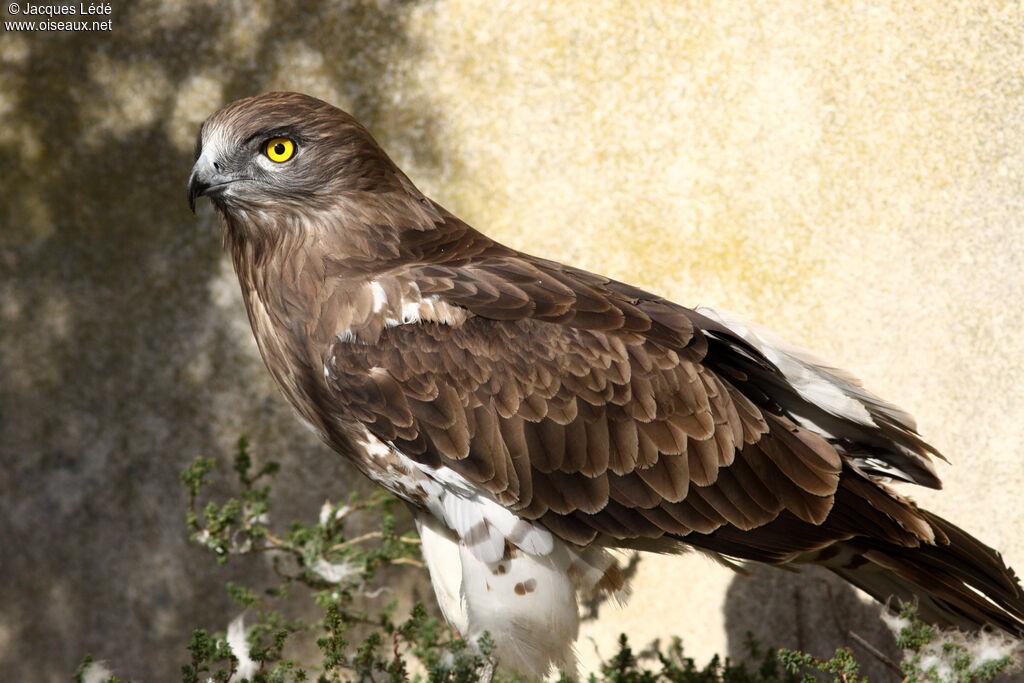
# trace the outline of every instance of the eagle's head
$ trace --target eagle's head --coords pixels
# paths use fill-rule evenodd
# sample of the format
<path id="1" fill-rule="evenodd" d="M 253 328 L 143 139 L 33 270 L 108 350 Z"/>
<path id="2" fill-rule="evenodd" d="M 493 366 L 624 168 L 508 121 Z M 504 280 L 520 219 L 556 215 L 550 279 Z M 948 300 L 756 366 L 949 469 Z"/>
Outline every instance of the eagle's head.
<path id="1" fill-rule="evenodd" d="M 201 126 L 195 149 L 195 163 L 188 183 L 187 198 L 192 211 L 197 197 L 208 196 L 225 219 L 293 213 L 296 209 L 306 213 L 329 210 L 346 197 L 359 192 L 384 192 L 402 188 L 401 173 L 362 125 L 347 113 L 323 101 L 307 95 L 289 92 L 272 92 L 233 102 L 210 116 Z"/>

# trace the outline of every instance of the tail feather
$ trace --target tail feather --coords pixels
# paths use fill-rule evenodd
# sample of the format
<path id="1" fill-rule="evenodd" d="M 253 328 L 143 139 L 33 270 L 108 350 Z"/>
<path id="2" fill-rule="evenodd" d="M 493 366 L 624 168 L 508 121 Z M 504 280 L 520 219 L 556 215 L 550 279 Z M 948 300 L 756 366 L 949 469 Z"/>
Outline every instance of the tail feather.
<path id="1" fill-rule="evenodd" d="M 858 475 L 844 472 L 832 509 L 823 524 L 813 525 L 785 512 L 768 524 L 746 531 L 726 526 L 708 534 L 691 533 L 679 539 L 686 543 L 735 558 L 779 565 L 809 563 L 822 565 L 885 604 L 893 598 L 917 603 L 921 617 L 935 624 L 971 630 L 991 625 L 1024 640 L 1024 592 L 1013 570 L 1007 567 L 999 553 L 957 526 L 885 488 Z"/>
<path id="2" fill-rule="evenodd" d="M 893 598 L 916 601 L 922 618 L 939 625 L 970 629 L 991 625 L 1024 639 L 1024 593 L 1013 570 L 1006 566 L 1000 554 L 961 529 L 936 515 L 922 511 L 922 515 L 948 538 L 948 543 L 905 547 L 859 538 L 839 544 L 847 549 L 824 563 L 826 567 L 882 602 Z"/>

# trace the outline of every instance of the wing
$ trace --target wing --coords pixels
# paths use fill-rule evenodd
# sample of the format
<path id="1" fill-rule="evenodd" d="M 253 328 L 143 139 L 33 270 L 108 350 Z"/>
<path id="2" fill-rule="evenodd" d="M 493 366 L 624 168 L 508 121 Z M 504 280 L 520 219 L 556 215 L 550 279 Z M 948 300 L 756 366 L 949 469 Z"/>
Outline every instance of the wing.
<path id="1" fill-rule="evenodd" d="M 801 425 L 780 399 L 800 395 L 765 354 L 717 321 L 622 283 L 508 250 L 473 234 L 471 248 L 435 250 L 460 257 L 398 268 L 372 280 L 379 302 L 402 301 L 401 312 L 341 335 L 328 354 L 329 383 L 342 408 L 376 436 L 425 466 L 454 471 L 524 519 L 536 520 L 567 541 L 585 545 L 601 535 L 605 542 L 709 534 L 724 526 L 746 531 L 761 527 L 784 513 L 814 526 L 823 523 L 831 510 L 843 467 L 841 450 L 825 436 Z"/>
<path id="2" fill-rule="evenodd" d="M 879 398 L 864 388 L 860 380 L 843 370 L 830 366 L 806 350 L 793 346 L 769 331 L 730 312 L 701 307 L 696 310 L 716 324 L 706 332 L 724 346 L 725 356 L 732 352 L 733 359 L 724 361 L 745 369 L 757 390 L 771 396 L 776 406 L 797 422 L 823 435 L 847 456 L 847 461 L 861 473 L 938 488 L 942 488 L 929 456 L 943 456 L 918 436 L 914 418 L 901 409 Z M 765 356 L 771 363 L 770 371 L 765 372 L 764 363 L 750 363 L 733 345 L 740 338 Z M 713 357 L 704 360 L 715 366 Z"/>

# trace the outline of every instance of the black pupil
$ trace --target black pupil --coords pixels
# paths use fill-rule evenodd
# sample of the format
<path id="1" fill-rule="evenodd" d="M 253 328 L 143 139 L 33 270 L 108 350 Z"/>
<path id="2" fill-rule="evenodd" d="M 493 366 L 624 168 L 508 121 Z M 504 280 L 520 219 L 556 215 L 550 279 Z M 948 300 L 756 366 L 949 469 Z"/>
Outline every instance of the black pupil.
<path id="1" fill-rule="evenodd" d="M 285 145 L 279 142 L 274 145 L 274 153 L 280 156 L 285 154 Z"/>

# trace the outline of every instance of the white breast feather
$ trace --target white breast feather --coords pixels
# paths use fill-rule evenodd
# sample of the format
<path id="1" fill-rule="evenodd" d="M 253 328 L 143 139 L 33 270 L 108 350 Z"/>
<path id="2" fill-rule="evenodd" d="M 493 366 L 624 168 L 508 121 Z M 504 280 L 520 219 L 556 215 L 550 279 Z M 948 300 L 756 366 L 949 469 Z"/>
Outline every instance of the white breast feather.
<path id="1" fill-rule="evenodd" d="M 391 445 L 378 439 L 367 431 L 362 437 L 368 454 L 382 462 L 393 459 L 398 467 L 382 472 L 368 472 L 369 476 L 399 495 L 402 488 L 412 489 L 419 484 L 427 494 L 426 505 L 430 512 L 452 529 L 482 562 L 495 562 L 501 559 L 507 539 L 518 548 L 535 555 L 544 555 L 552 552 L 554 541 L 552 534 L 546 529 L 516 516 L 486 493 L 452 470 L 444 467 L 435 469 L 412 460 Z M 411 481 L 399 482 L 398 477 L 409 477 L 401 472 L 410 472 Z"/>
<path id="2" fill-rule="evenodd" d="M 516 551 L 508 559 L 492 564 L 483 562 L 464 545 L 459 544 L 463 570 L 462 593 L 466 600 L 469 628 L 468 637 L 475 640 L 488 631 L 496 644 L 499 661 L 503 666 L 526 675 L 531 680 L 539 680 L 554 666 L 570 674 L 575 674 L 575 655 L 572 647 L 579 631 L 579 612 L 575 587 L 570 577 L 568 552 L 562 543 L 556 552 L 541 556 Z"/>
<path id="3" fill-rule="evenodd" d="M 421 540 L 421 551 L 428 568 L 433 588 L 443 614 L 450 625 L 461 635 L 469 634 L 469 626 L 466 602 L 461 593 L 463 568 L 459 548 L 458 537 L 431 514 L 417 514 L 415 520 L 418 534 Z"/>

